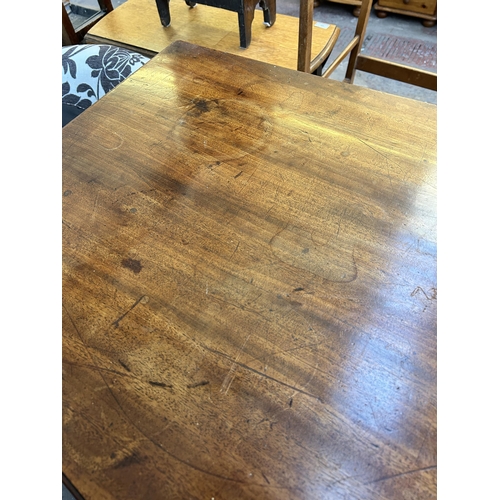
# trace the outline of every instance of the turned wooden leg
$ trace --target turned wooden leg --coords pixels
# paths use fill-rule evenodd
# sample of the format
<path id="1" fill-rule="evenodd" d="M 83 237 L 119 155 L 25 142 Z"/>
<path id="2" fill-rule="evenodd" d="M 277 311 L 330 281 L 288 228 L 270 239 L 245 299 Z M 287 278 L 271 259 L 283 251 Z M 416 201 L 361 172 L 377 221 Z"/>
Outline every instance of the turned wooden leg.
<path id="1" fill-rule="evenodd" d="M 353 16 L 357 18 L 358 18 L 360 14 L 361 8 L 362 7 L 358 6 L 354 8 L 353 12 Z"/>
<path id="2" fill-rule="evenodd" d="M 378 11 L 377 9 L 376 14 L 376 16 L 379 18 L 386 18 L 387 16 L 387 12 L 382 11 Z"/>
<path id="3" fill-rule="evenodd" d="M 254 7 L 247 3 L 244 7 L 244 11 L 238 13 L 239 28 L 240 40 L 240 48 L 246 48 L 250 45 L 251 41 L 251 27 L 254 17 Z"/>
<path id="4" fill-rule="evenodd" d="M 261 0 L 258 5 L 262 8 L 264 15 L 264 22 L 267 26 L 271 26 L 275 23 L 276 17 L 276 0 Z"/>
<path id="5" fill-rule="evenodd" d="M 161 23 L 164 27 L 168 27 L 170 25 L 171 21 L 170 13 L 169 8 L 169 1 L 167 0 L 156 0 L 156 3 Z"/>
<path id="6" fill-rule="evenodd" d="M 316 8 L 320 6 L 321 2 L 321 0 L 314 0 L 313 7 Z"/>
<path id="7" fill-rule="evenodd" d="M 436 21 L 430 20 L 423 20 L 422 23 L 423 26 L 428 28 L 432 27 L 436 25 Z"/>

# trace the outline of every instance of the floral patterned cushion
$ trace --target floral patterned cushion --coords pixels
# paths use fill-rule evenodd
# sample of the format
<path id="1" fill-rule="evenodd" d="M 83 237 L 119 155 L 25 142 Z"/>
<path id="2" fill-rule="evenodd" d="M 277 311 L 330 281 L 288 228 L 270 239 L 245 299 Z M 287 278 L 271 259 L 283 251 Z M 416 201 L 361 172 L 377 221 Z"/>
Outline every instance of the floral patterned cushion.
<path id="1" fill-rule="evenodd" d="M 63 126 L 115 87 L 126 78 L 149 61 L 149 58 L 128 50 L 114 46 L 89 44 L 83 45 L 66 46 L 62 47 L 62 93 L 63 115 Z"/>

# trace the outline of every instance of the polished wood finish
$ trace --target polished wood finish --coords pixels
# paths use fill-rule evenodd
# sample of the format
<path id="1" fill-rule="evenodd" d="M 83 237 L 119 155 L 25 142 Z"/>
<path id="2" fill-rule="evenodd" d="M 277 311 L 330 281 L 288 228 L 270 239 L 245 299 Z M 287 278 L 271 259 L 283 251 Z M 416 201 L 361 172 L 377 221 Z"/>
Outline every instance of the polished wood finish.
<path id="1" fill-rule="evenodd" d="M 63 129 L 63 269 L 63 472 L 86 500 L 191 499 L 436 499 L 436 106 L 273 66 L 177 41 Z"/>
<path id="2" fill-rule="evenodd" d="M 276 19 L 276 0 L 184 0 L 189 7 L 194 7 L 199 3 L 210 6 L 235 12 L 238 14 L 238 20 L 240 40 L 240 48 L 248 48 L 251 42 L 251 28 L 254 16 L 256 6 L 258 5 L 262 8 L 264 20 L 264 24 L 269 27 L 273 25 Z M 156 0 L 157 7 L 161 22 L 164 27 L 170 26 L 171 22 L 171 18 L 169 4 L 170 0 Z"/>
<path id="3" fill-rule="evenodd" d="M 374 5 L 377 17 L 381 18 L 385 18 L 388 13 L 393 13 L 415 17 L 423 19 L 422 24 L 427 27 L 431 27 L 436 24 L 437 16 L 437 0 L 378 0 Z"/>
<path id="4" fill-rule="evenodd" d="M 84 39 L 88 43 L 110 43 L 125 47 L 151 57 L 175 41 L 180 40 L 238 55 L 248 58 L 291 69 L 297 69 L 299 48 L 299 21 L 296 17 L 276 14 L 276 22 L 270 30 L 264 24 L 254 23 L 252 29 L 252 42 L 247 49 L 240 49 L 239 44 L 239 32 L 234 13 L 201 4 L 190 10 L 182 1 L 170 2 L 171 18 L 177 20 L 174 27 L 173 23 L 169 28 L 163 28 L 159 22 L 155 0 L 128 0 L 117 8 L 89 31 Z M 335 25 L 317 26 L 313 23 L 310 28 L 312 33 L 311 57 L 313 61 L 308 72 L 313 72 L 324 63 L 330 54 L 338 38 L 340 31 Z"/>

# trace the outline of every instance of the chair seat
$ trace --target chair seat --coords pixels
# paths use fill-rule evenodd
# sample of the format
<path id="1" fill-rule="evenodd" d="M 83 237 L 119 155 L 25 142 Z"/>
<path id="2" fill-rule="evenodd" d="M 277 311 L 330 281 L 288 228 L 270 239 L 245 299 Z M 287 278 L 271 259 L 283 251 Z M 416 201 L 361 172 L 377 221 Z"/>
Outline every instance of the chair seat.
<path id="1" fill-rule="evenodd" d="M 211 48 L 286 68 L 297 70 L 299 18 L 276 13 L 276 21 L 271 29 L 255 19 L 252 26 L 252 41 L 248 48 L 240 49 L 240 41 L 236 13 L 200 4 L 189 10 L 183 1 L 178 0 L 170 2 L 170 9 L 172 21 L 170 27 L 164 28 L 159 21 L 155 0 L 127 0 L 93 27 L 84 38 L 87 43 L 111 43 L 125 47 L 151 57 L 175 41 L 182 40 L 204 47 Z M 328 56 L 332 49 L 340 31 L 335 25 L 317 23 L 313 24 L 312 42 L 312 58 L 323 52 Z"/>
<path id="2" fill-rule="evenodd" d="M 238 13 L 238 20 L 240 40 L 240 48 L 248 48 L 251 41 L 251 29 L 254 16 L 254 12 L 257 5 L 261 6 L 263 10 L 264 22 L 269 27 L 273 25 L 276 19 L 276 0 L 185 0 L 186 4 L 191 7 L 195 7 L 198 3 L 227 10 Z M 156 0 L 156 2 L 161 23 L 165 28 L 171 25 L 170 7 L 170 0 Z"/>

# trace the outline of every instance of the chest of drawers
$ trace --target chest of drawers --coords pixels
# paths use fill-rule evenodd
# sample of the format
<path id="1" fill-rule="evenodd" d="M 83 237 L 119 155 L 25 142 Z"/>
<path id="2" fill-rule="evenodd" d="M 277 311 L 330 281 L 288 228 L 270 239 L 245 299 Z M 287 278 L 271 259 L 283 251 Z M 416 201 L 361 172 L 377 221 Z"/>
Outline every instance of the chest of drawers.
<path id="1" fill-rule="evenodd" d="M 417 17 L 423 19 L 422 23 L 428 27 L 434 26 L 436 24 L 437 16 L 437 0 L 379 0 L 374 4 L 374 8 L 378 17 L 382 18 L 386 17 L 389 12 Z"/>

